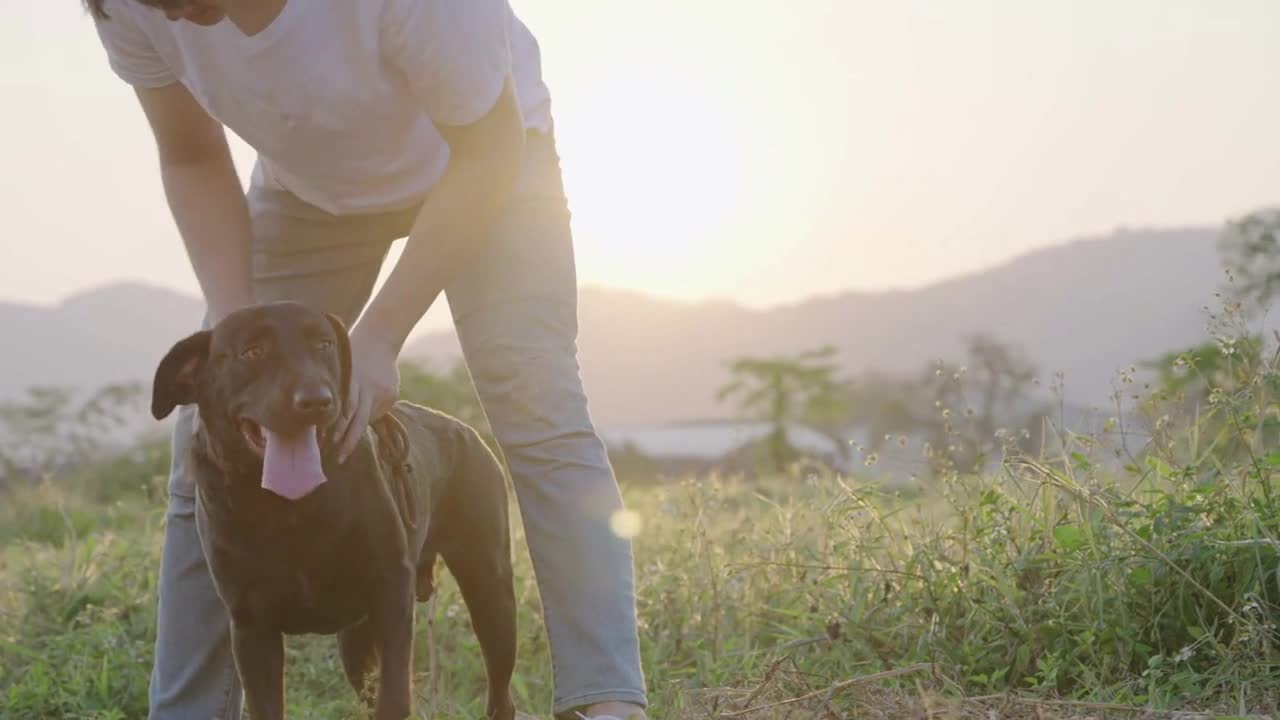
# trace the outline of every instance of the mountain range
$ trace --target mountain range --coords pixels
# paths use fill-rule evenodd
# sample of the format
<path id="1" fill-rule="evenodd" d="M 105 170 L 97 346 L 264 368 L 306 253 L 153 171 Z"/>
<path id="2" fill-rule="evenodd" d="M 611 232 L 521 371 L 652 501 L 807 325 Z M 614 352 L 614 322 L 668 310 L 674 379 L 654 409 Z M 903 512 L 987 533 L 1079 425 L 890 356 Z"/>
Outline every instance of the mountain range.
<path id="1" fill-rule="evenodd" d="M 733 410 L 716 402 L 714 393 L 727 379 L 727 364 L 739 355 L 789 353 L 833 344 L 841 367 L 850 374 L 871 370 L 914 375 L 935 358 L 961 359 L 966 337 L 981 332 L 1015 348 L 1034 364 L 1043 379 L 1062 372 L 1068 400 L 1076 405 L 1105 404 L 1119 369 L 1207 339 L 1205 307 L 1214 305 L 1222 277 L 1215 243 L 1217 228 L 1191 228 L 1122 230 L 1100 237 L 1076 239 L 1022 255 L 1004 264 L 915 289 L 880 292 L 847 292 L 765 309 L 751 309 L 728 301 L 678 302 L 631 291 L 593 287 L 580 288 L 579 358 L 595 421 L 606 426 L 634 426 L 729 415 Z M 11 398 L 30 385 L 70 385 L 91 389 L 112 381 L 147 380 L 167 347 L 198 325 L 202 307 L 198 298 L 159 287 L 128 283 L 92 288 L 51 307 L 0 302 L 0 338 L 4 338 L 0 398 Z M 458 359 L 457 338 L 451 331 L 430 333 L 412 340 L 404 354 L 440 367 Z"/>

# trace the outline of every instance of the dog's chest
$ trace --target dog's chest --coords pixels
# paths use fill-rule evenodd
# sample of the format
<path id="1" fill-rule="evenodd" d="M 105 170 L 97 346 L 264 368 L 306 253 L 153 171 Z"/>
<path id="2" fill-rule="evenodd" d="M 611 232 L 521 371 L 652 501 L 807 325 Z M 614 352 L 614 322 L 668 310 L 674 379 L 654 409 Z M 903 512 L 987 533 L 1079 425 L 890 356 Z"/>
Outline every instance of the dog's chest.
<path id="1" fill-rule="evenodd" d="M 373 579 L 367 571 L 367 565 L 336 563 L 321 567 L 283 572 L 249 590 L 247 599 L 253 613 L 269 620 L 287 634 L 334 633 L 364 618 L 368 612 L 369 589 Z"/>
<path id="2" fill-rule="evenodd" d="M 233 616 L 290 634 L 334 633 L 367 616 L 372 591 L 377 585 L 377 572 L 357 538 L 347 535 L 317 546 L 312 533 L 289 533 L 287 537 L 252 543 L 215 542 L 211 559 L 215 578 L 225 593 Z"/>

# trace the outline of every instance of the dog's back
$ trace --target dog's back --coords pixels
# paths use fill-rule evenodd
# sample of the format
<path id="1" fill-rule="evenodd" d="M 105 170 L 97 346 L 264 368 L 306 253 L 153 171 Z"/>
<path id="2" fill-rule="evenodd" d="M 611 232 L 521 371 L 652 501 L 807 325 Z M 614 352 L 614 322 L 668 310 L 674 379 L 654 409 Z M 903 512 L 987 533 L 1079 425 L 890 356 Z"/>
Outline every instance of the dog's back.
<path id="1" fill-rule="evenodd" d="M 382 471 L 389 476 L 400 473 L 412 491 L 414 507 L 410 515 L 415 524 L 430 523 L 439 506 L 454 489 L 455 480 L 467 486 L 456 491 L 468 493 L 472 501 L 496 501 L 500 495 L 505 508 L 506 492 L 505 481 L 500 462 L 474 428 L 449 414 L 402 399 L 384 418 L 375 422 L 371 430 L 375 456 L 382 464 Z"/>
<path id="2" fill-rule="evenodd" d="M 433 568 L 437 555 L 443 558 L 465 601 L 483 651 L 489 682 L 489 711 L 491 717 L 510 717 L 514 712 L 508 689 L 516 652 L 515 605 L 506 476 L 498 459 L 474 428 L 447 414 L 403 400 L 388 415 L 402 427 L 407 444 L 404 454 L 406 486 L 421 494 L 415 498 L 398 498 L 397 503 L 414 502 L 410 514 L 419 521 L 409 532 L 420 552 L 417 562 L 417 600 L 426 601 L 432 592 Z M 387 432 L 374 433 L 379 441 L 385 441 Z"/>
<path id="3" fill-rule="evenodd" d="M 474 428 L 449 414 L 408 401 L 399 401 L 388 414 L 374 423 L 371 429 L 371 442 L 383 476 L 394 498 L 412 550 L 418 552 L 418 598 L 425 601 L 430 593 L 435 556 L 443 551 L 451 539 L 482 533 L 502 548 L 508 545 L 508 514 L 506 478 L 499 460 Z M 468 527 L 466 517 L 480 522 L 482 527 Z"/>

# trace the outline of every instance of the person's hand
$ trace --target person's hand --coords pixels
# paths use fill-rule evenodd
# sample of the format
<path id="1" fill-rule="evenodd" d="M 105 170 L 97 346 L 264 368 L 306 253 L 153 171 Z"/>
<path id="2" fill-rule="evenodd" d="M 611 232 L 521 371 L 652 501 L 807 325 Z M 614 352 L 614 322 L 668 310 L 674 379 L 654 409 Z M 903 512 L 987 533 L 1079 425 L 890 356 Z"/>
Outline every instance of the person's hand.
<path id="1" fill-rule="evenodd" d="M 397 400 L 399 392 L 398 351 L 393 345 L 371 333 L 365 332 L 357 325 L 350 334 L 352 362 L 348 401 L 334 428 L 334 437 L 338 444 L 338 462 L 344 463 L 355 448 L 371 422 L 389 411 Z"/>

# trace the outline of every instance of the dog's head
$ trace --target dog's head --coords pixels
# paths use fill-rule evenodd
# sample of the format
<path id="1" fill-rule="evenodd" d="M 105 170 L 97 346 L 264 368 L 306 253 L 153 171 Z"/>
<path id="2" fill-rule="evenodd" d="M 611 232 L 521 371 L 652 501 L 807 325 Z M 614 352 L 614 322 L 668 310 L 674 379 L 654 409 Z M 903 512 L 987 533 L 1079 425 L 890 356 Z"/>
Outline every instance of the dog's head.
<path id="1" fill-rule="evenodd" d="M 179 405 L 197 404 L 205 438 L 226 469 L 261 468 L 261 486 L 291 501 L 304 497 L 324 482 L 321 459 L 328 431 L 342 412 L 350 376 L 351 354 L 347 331 L 341 319 L 295 302 L 276 302 L 257 305 L 231 313 L 210 329 L 197 332 L 175 343 L 158 365 L 153 381 L 152 415 L 163 420 Z"/>

